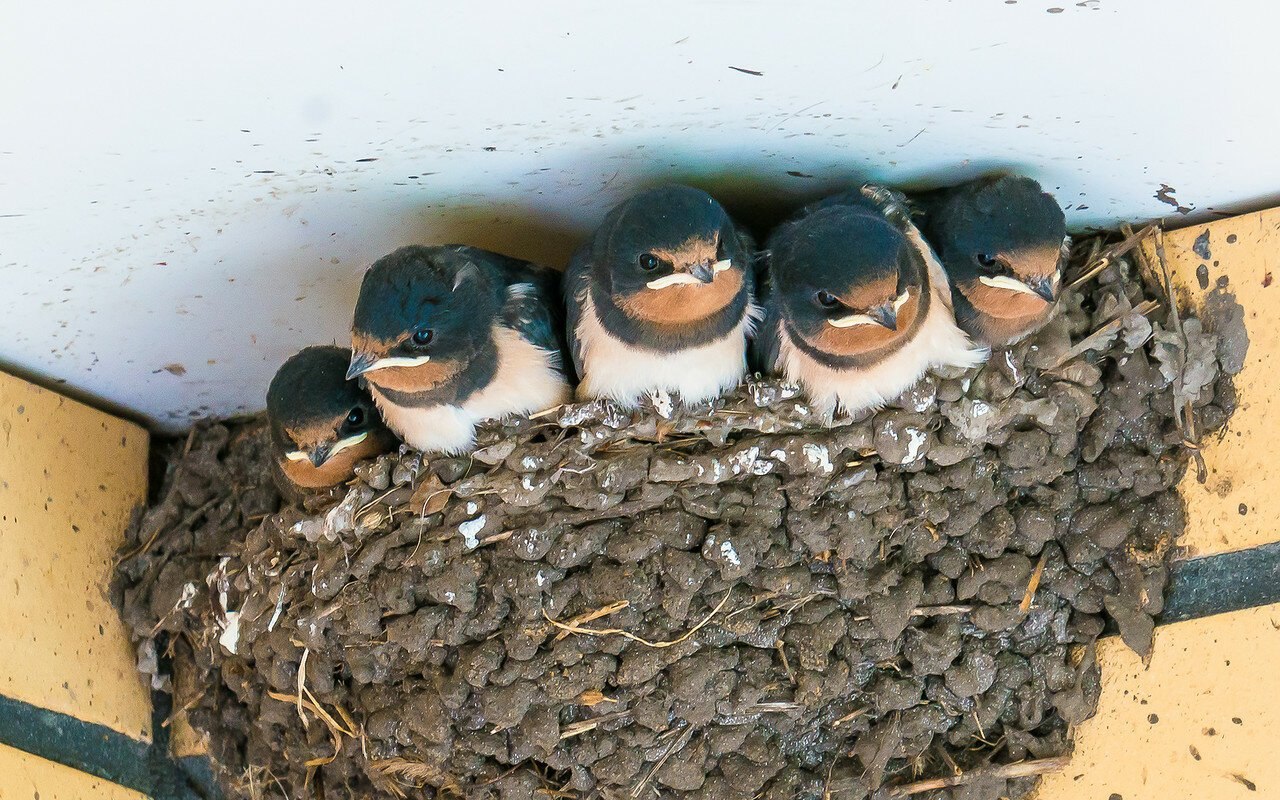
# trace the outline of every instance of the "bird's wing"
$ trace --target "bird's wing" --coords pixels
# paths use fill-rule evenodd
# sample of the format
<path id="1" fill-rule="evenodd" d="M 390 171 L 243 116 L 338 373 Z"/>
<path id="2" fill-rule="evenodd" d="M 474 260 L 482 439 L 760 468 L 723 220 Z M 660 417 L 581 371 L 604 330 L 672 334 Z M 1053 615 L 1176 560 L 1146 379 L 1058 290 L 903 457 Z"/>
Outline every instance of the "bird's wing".
<path id="1" fill-rule="evenodd" d="M 747 263 L 743 271 L 747 289 L 753 299 L 758 302 L 761 295 L 761 282 L 764 278 L 762 260 L 762 254 L 756 243 L 755 238 L 743 228 L 735 227 L 735 232 L 739 245 L 740 250 L 744 253 Z"/>
<path id="2" fill-rule="evenodd" d="M 905 194 L 890 188 L 872 185 L 865 185 L 860 192 L 863 197 L 877 206 L 886 219 L 896 226 L 918 251 L 926 264 L 929 281 L 936 295 L 948 310 L 952 309 L 951 287 L 949 279 L 939 257 L 914 220 L 910 202 Z"/>
<path id="3" fill-rule="evenodd" d="M 772 275 L 770 267 L 770 261 L 772 254 L 772 250 L 767 249 L 754 252 L 751 271 L 753 283 L 752 290 L 757 303 L 763 305 L 773 292 Z"/>
<path id="4" fill-rule="evenodd" d="M 516 332 L 525 340 L 556 355 L 558 366 L 563 367 L 565 349 L 563 330 L 563 316 L 560 298 L 560 273 L 555 270 L 513 257 L 460 245 L 460 250 L 471 251 L 476 261 L 484 265 L 503 287 L 505 295 L 500 315 L 500 323 Z"/>
<path id="5" fill-rule="evenodd" d="M 910 201 L 904 193 L 888 187 L 866 183 L 859 191 L 860 195 L 872 204 L 889 222 L 901 228 L 912 224 L 913 215 Z"/>
<path id="6" fill-rule="evenodd" d="M 761 314 L 757 324 L 753 326 L 748 345 L 748 365 L 752 371 L 767 374 L 771 371 L 773 356 L 765 350 L 776 350 L 776 344 L 771 345 L 768 340 L 776 335 L 776 315 L 773 311 L 773 287 L 770 268 L 771 251 L 767 249 L 752 251 L 752 261 L 749 271 L 752 281 L 752 293 L 754 301 Z"/>
<path id="7" fill-rule="evenodd" d="M 514 330 L 525 340 L 556 355 L 559 367 L 563 369 L 565 352 L 564 328 L 560 297 L 560 277 L 559 272 L 527 263 L 526 268 L 507 276 L 506 295 L 501 314 L 501 324 Z"/>
<path id="8" fill-rule="evenodd" d="M 589 284 L 590 271 L 588 267 L 589 249 L 585 244 L 571 259 L 565 271 L 563 285 L 568 347 L 574 369 L 578 380 L 582 380 L 584 373 L 582 347 L 577 332 L 583 311 Z"/>
<path id="9" fill-rule="evenodd" d="M 760 323 L 756 333 L 749 346 L 749 361 L 752 370 L 765 375 L 770 375 L 778 373 L 781 346 L 780 335 L 780 319 L 776 302 L 771 301 L 764 304 L 764 316 Z"/>
<path id="10" fill-rule="evenodd" d="M 936 295 L 949 310 L 953 309 L 953 304 L 950 280 L 942 263 L 936 252 L 916 225 L 908 221 L 903 227 L 903 233 L 917 250 L 926 263 L 929 282 Z"/>
<path id="11" fill-rule="evenodd" d="M 861 189 L 854 189 L 828 196 L 803 207 L 793 220 L 799 220 L 817 211 L 833 207 L 852 207 L 879 214 L 885 215 L 888 197 L 879 197 L 873 198 Z"/>

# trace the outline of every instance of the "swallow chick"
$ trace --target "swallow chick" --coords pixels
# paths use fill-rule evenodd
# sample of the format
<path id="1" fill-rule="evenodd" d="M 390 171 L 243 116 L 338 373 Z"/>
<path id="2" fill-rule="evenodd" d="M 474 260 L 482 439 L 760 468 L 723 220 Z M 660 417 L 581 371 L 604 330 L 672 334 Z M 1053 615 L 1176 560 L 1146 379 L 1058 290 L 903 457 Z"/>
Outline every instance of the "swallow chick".
<path id="1" fill-rule="evenodd" d="M 670 185 L 637 194 L 614 209 L 572 259 L 565 276 L 569 342 L 580 381 L 578 393 L 582 399 L 609 398 L 625 408 L 636 408 L 645 398 L 659 392 L 676 393 L 686 405 L 709 400 L 738 385 L 746 371 L 746 344 L 760 312 L 753 299 L 752 241 L 736 228 L 726 211 L 707 193 L 688 186 Z"/>
<path id="2" fill-rule="evenodd" d="M 376 261 L 364 276 L 354 314 L 352 333 L 353 354 L 346 377 L 364 376 L 387 425 L 413 447 L 425 452 L 460 453 L 471 449 L 477 422 L 544 410 L 569 401 L 572 392 L 563 370 L 563 323 L 559 308 L 559 273 L 533 264 L 468 245 L 406 246 Z"/>
<path id="3" fill-rule="evenodd" d="M 837 196 L 816 204 L 773 234 L 769 242 L 765 318 L 756 345 L 765 368 L 801 385 L 819 413 L 830 419 L 839 408 L 851 415 L 885 406 L 913 385 L 932 366 L 972 367 L 986 356 L 956 325 L 950 306 L 950 287 L 937 259 L 911 221 L 905 206 L 887 191 L 865 186 L 862 191 Z"/>
<path id="4" fill-rule="evenodd" d="M 1042 328 L 1054 311 L 1070 246 L 1062 208 L 1036 181 L 1022 176 L 1004 175 L 972 181 L 922 196 L 918 201 L 924 215 L 921 229 L 938 254 L 952 283 L 952 296 L 957 324 L 977 342 L 990 348 L 1011 345 Z"/>
<path id="5" fill-rule="evenodd" d="M 307 492 L 329 488 L 349 480 L 357 463 L 388 451 L 395 446 L 395 438 L 382 422 L 369 395 L 356 382 L 345 377 L 351 355 L 349 350 L 334 346 L 312 346 L 304 349 L 287 360 L 273 377 L 267 392 L 267 410 L 276 482 L 287 499 L 294 501 Z"/>

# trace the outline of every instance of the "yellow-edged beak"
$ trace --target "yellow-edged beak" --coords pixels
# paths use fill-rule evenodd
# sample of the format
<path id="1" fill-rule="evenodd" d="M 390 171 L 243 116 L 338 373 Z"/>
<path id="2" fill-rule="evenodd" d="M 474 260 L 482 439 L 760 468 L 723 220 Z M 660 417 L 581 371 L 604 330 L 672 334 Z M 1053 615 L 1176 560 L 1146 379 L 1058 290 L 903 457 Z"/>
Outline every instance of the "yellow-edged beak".
<path id="1" fill-rule="evenodd" d="M 334 443 L 319 445 L 309 452 L 304 450 L 296 450 L 285 453 L 287 459 L 298 462 L 309 461 L 314 467 L 319 468 L 340 452 L 364 441 L 368 437 L 368 432 L 364 432 L 341 439 Z"/>
<path id="2" fill-rule="evenodd" d="M 728 258 L 717 262 L 697 265 L 687 271 L 676 272 L 656 279 L 646 283 L 647 288 L 656 290 L 678 285 L 705 285 L 713 282 L 716 275 L 730 268 L 731 262 Z"/>
<path id="3" fill-rule="evenodd" d="M 360 353 L 354 354 L 345 378 L 349 380 L 372 371 L 393 367 L 414 367 L 430 362 L 430 356 L 425 355 L 410 357 L 399 356 L 376 358 L 367 354 Z"/>
<path id="4" fill-rule="evenodd" d="M 1056 279 L 1038 276 L 1026 282 L 1007 276 L 996 276 L 992 277 L 980 276 L 978 281 L 990 287 L 1035 296 L 1051 304 L 1056 298 L 1055 285 Z"/>

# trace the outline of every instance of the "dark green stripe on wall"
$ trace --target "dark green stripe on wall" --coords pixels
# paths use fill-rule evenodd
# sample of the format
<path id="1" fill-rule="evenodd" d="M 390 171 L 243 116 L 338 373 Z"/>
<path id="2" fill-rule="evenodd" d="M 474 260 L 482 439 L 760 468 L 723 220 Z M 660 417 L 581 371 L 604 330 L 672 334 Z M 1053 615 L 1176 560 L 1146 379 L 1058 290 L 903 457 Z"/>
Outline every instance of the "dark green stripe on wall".
<path id="1" fill-rule="evenodd" d="M 7 745 L 147 794 L 151 794 L 153 783 L 148 767 L 149 745 L 102 726 L 6 697 L 0 695 L 0 742 Z"/>
<path id="2" fill-rule="evenodd" d="M 171 698 L 161 693 L 153 693 L 153 726 L 157 739 L 152 745 L 132 738 L 106 727 L 0 695 L 0 743 L 136 791 L 156 800 L 213 800 L 220 797 L 207 764 L 198 759 L 184 759 L 185 764 L 176 762 L 168 756 L 168 728 L 162 725 L 171 707 Z"/>
<path id="3" fill-rule="evenodd" d="M 1244 550 L 1191 559 L 1175 563 L 1172 568 L 1170 587 L 1163 613 L 1157 622 L 1163 624 L 1247 609 L 1280 602 L 1280 541 Z"/>

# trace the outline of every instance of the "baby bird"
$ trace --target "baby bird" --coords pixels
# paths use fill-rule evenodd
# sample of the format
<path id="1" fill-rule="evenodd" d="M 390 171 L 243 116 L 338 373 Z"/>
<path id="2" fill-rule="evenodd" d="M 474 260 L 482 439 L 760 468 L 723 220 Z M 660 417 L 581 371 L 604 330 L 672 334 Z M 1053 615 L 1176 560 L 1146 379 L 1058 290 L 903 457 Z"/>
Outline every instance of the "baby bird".
<path id="1" fill-rule="evenodd" d="M 924 214 L 922 230 L 938 254 L 951 280 L 955 317 L 959 326 L 979 343 L 990 348 L 1011 345 L 1040 329 L 1050 318 L 1058 298 L 1070 244 L 1063 211 L 1035 180 L 1022 176 L 1004 175 L 973 181 L 921 196 L 918 202 Z"/>
<path id="2" fill-rule="evenodd" d="M 829 420 L 839 408 L 852 415 L 885 406 L 918 381 L 930 367 L 949 365 L 968 368 L 981 362 L 985 356 L 956 325 L 950 306 L 950 288 L 938 260 L 911 222 L 905 206 L 889 191 L 867 187 L 819 202 L 773 234 L 769 243 L 768 279 L 771 284 L 765 302 L 765 318 L 757 345 L 766 369 L 777 372 L 804 387 L 816 410 Z"/>
<path id="3" fill-rule="evenodd" d="M 686 405 L 709 400 L 738 385 L 746 371 L 746 344 L 759 313 L 753 297 L 752 244 L 746 234 L 739 232 L 726 212 L 709 194 L 689 186 L 670 185 L 637 194 L 611 211 L 589 241 L 575 254 L 565 274 L 568 328 L 574 362 L 580 379 L 579 396 L 584 399 L 607 398 L 626 408 L 635 408 L 648 396 L 661 391 L 677 393 Z"/>
<path id="4" fill-rule="evenodd" d="M 267 408 L 276 483 L 287 499 L 295 502 L 307 492 L 328 488 L 350 480 L 355 463 L 393 449 L 396 440 L 382 422 L 369 395 L 355 381 L 344 378 L 351 355 L 349 350 L 334 346 L 313 346 L 301 350 L 282 365 L 270 383 L 267 394 Z"/>
<path id="5" fill-rule="evenodd" d="M 559 309 L 559 273 L 524 261 L 469 246 L 405 246 L 376 261 L 363 278 L 352 327 L 353 355 L 346 377 L 364 376 L 386 424 L 411 446 L 425 452 L 462 453 L 473 447 L 475 426 L 480 421 L 539 411 L 567 402 L 572 394 L 563 370 L 563 325 Z"/>

